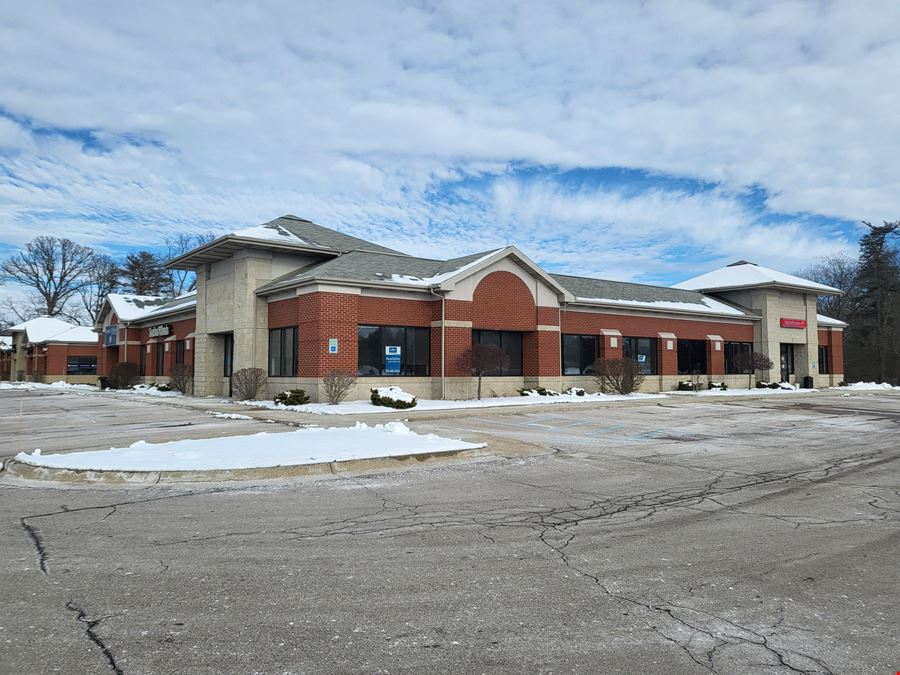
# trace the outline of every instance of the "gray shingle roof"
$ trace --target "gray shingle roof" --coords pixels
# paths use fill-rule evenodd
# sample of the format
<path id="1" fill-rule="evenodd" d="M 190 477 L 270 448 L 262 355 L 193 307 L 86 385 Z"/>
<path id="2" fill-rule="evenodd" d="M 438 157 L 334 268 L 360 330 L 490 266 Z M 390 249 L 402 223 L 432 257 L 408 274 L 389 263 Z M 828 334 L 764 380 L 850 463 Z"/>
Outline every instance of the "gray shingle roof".
<path id="1" fill-rule="evenodd" d="M 361 251 L 352 251 L 339 257 L 315 264 L 293 271 L 275 279 L 260 287 L 257 292 L 264 292 L 320 279 L 375 283 L 384 282 L 404 283 L 403 281 L 392 279 L 393 275 L 423 279 L 456 270 L 488 254 L 484 252 L 444 261 L 407 256 Z"/>
<path id="2" fill-rule="evenodd" d="M 658 286 L 558 274 L 550 274 L 555 280 L 577 297 L 584 298 L 603 298 L 627 301 L 648 302 L 675 302 L 700 303 L 703 296 L 700 292 Z"/>
<path id="3" fill-rule="evenodd" d="M 406 255 L 400 252 L 327 228 L 307 220 L 291 215 L 286 215 L 265 223 L 260 226 L 274 228 L 281 227 L 303 240 L 323 248 L 344 253 L 351 251 L 363 251 L 389 253 L 397 255 Z"/>

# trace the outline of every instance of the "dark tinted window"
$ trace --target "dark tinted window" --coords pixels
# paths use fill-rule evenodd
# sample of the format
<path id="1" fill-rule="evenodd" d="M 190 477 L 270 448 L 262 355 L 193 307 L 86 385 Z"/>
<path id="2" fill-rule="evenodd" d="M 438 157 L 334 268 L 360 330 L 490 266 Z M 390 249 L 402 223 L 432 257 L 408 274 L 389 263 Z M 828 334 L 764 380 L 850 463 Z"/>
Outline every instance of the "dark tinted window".
<path id="1" fill-rule="evenodd" d="M 383 326 L 371 326 L 359 325 L 358 330 L 358 375 L 363 376 L 430 376 L 430 328 Z"/>
<path id="2" fill-rule="evenodd" d="M 623 350 L 623 358 L 630 358 L 635 360 L 638 364 L 641 373 L 645 375 L 653 375 L 658 374 L 657 365 L 657 338 L 624 337 L 622 342 Z"/>
<path id="3" fill-rule="evenodd" d="M 749 370 L 747 366 L 752 349 L 752 344 L 743 342 L 725 342 L 725 368 L 726 374 L 748 374 Z M 742 356 L 745 359 L 744 364 L 739 363 Z"/>
<path id="4" fill-rule="evenodd" d="M 562 371 L 564 375 L 593 374 L 593 364 L 597 357 L 599 340 L 598 336 L 586 335 L 562 335 Z"/>
<path id="5" fill-rule="evenodd" d="M 506 331 L 472 330 L 472 346 L 479 344 L 497 346 L 504 350 L 509 358 L 510 365 L 502 370 L 494 371 L 484 374 L 491 376 L 521 376 L 523 371 L 523 365 L 522 334 L 518 332 Z"/>
<path id="6" fill-rule="evenodd" d="M 707 342 L 704 340 L 678 340 L 678 375 L 688 375 L 696 373 L 707 374 Z"/>
<path id="7" fill-rule="evenodd" d="M 292 377 L 297 375 L 297 327 L 289 327 L 269 330 L 269 376 L 278 377 Z"/>
<path id="8" fill-rule="evenodd" d="M 67 375 L 96 375 L 97 361 L 96 356 L 69 356 L 67 359 Z"/>
<path id="9" fill-rule="evenodd" d="M 820 346 L 818 349 L 818 370 L 819 374 L 829 374 L 828 355 L 828 348 L 824 346 Z"/>

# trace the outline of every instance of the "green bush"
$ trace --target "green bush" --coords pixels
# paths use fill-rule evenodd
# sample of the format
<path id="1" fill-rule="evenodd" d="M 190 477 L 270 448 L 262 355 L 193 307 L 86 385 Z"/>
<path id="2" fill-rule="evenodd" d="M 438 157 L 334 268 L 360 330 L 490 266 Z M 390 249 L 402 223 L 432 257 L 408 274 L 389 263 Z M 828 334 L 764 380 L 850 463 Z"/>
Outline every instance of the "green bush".
<path id="1" fill-rule="evenodd" d="M 309 402 L 309 396 L 305 394 L 305 391 L 301 389 L 291 389 L 277 394 L 274 398 L 274 403 L 285 405 L 302 405 Z"/>
<path id="2" fill-rule="evenodd" d="M 411 401 L 406 401 L 391 397 L 390 394 L 381 395 L 378 388 L 373 388 L 371 391 L 371 401 L 373 405 L 388 407 L 395 409 L 407 409 L 415 407 L 417 404 L 417 400 L 414 396 Z"/>

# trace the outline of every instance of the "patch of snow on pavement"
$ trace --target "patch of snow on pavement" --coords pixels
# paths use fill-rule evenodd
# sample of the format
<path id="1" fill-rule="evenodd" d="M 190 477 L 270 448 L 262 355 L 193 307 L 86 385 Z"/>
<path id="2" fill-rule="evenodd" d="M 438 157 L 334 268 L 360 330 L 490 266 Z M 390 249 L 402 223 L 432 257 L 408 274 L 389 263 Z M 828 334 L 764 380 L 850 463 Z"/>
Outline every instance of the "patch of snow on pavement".
<path id="1" fill-rule="evenodd" d="M 415 408 L 402 412 L 489 408 L 496 407 L 546 405 L 570 403 L 588 403 L 629 401 L 647 399 L 665 399 L 668 394 L 652 394 L 636 393 L 625 396 L 600 394 L 580 395 L 562 394 L 555 396 L 523 396 L 486 398 L 481 400 L 472 399 L 462 400 L 441 400 L 419 399 Z M 338 405 L 320 404 L 322 403 L 287 406 L 264 400 L 234 402 L 237 404 L 266 409 L 291 411 L 323 415 L 348 415 L 371 414 L 394 412 L 384 407 L 373 405 L 370 400 L 348 401 Z"/>
<path id="2" fill-rule="evenodd" d="M 352 428 L 313 428 L 281 433 L 260 433 L 253 435 L 206 439 L 188 439 L 156 444 L 139 441 L 126 448 L 44 455 L 37 449 L 32 454 L 20 452 L 15 460 L 37 466 L 85 470 L 129 471 L 184 471 L 241 469 L 297 465 L 462 450 L 482 448 L 485 444 L 477 444 L 431 435 L 418 435 L 400 422 L 392 422 L 371 427 L 359 422 Z"/>
<path id="3" fill-rule="evenodd" d="M 222 419 L 241 420 L 253 420 L 254 418 L 250 416 L 234 413 L 217 412 L 211 411 L 207 411 L 205 412 L 213 417 Z"/>
<path id="4" fill-rule="evenodd" d="M 97 387 L 93 385 L 79 384 L 72 384 L 61 381 L 57 381 L 49 384 L 32 382 L 0 382 L 0 389 L 20 389 L 25 390 L 32 389 L 37 390 L 41 389 L 62 390 L 98 391 Z"/>
<path id="5" fill-rule="evenodd" d="M 864 382 L 855 382 L 842 387 L 832 387 L 832 389 L 841 390 L 869 391 L 882 390 L 900 390 L 900 386 L 896 386 L 886 383 Z"/>

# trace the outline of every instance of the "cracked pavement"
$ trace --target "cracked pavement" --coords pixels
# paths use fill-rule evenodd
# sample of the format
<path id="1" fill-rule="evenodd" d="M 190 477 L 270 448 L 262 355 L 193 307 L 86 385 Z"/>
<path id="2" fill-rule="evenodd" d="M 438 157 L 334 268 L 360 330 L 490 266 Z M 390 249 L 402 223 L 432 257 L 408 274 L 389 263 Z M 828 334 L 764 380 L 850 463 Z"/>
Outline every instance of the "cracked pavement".
<path id="1" fill-rule="evenodd" d="M 542 448 L 540 453 L 378 473 L 258 482 L 124 488 L 68 486 L 0 480 L 3 519 L 0 528 L 0 673 L 358 673 L 489 672 L 518 673 L 896 673 L 900 659 L 898 589 L 900 585 L 900 395 L 879 393 L 842 396 L 838 393 L 739 401 L 678 400 L 646 405 L 499 410 L 410 421 L 412 429 L 507 446 L 525 442 Z M 192 407 L 67 394 L 44 396 L 20 392 L 0 398 L 0 439 L 11 439 L 20 404 L 42 425 L 33 440 L 46 450 L 103 445 L 155 435 L 254 433 L 265 423 L 213 419 Z M 84 409 L 96 420 L 90 429 L 70 428 Z M 9 440 L 0 440 L 0 455 L 10 454 Z"/>

